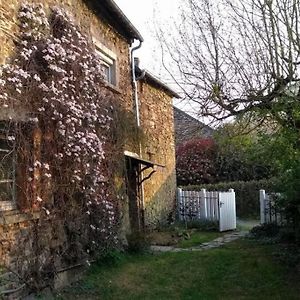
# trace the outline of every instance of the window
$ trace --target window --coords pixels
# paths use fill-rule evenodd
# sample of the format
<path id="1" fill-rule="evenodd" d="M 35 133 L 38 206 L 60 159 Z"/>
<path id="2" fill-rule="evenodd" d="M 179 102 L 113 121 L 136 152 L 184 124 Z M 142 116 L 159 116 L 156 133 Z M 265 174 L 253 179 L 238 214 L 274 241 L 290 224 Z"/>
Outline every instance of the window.
<path id="1" fill-rule="evenodd" d="M 117 85 L 116 76 L 116 56 L 113 52 L 97 41 L 97 40 L 93 39 L 96 49 L 96 53 L 99 58 L 100 63 L 104 78 L 108 83 L 115 86 Z"/>
<path id="2" fill-rule="evenodd" d="M 16 160 L 15 147 L 15 141 L 13 136 L 8 134 L 4 124 L 0 122 L 0 210 L 10 210 L 16 208 L 15 193 L 16 184 L 15 171 Z"/>
<path id="3" fill-rule="evenodd" d="M 113 60 L 105 56 L 101 52 L 97 51 L 98 56 L 99 54 L 101 67 L 103 73 L 104 79 L 109 83 L 113 85 L 116 85 L 115 76 L 115 64 Z"/>

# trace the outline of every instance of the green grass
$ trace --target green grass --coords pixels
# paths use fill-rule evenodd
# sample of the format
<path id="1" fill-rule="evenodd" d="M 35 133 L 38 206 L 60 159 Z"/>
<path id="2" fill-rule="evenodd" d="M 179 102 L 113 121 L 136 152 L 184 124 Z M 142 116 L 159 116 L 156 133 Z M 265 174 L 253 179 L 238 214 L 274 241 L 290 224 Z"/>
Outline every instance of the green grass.
<path id="1" fill-rule="evenodd" d="M 198 246 L 203 243 L 209 242 L 223 235 L 224 234 L 216 231 L 205 231 L 194 228 L 193 229 L 189 229 L 177 228 L 176 230 L 162 231 L 153 232 L 147 236 L 151 244 L 156 245 L 170 246 L 174 246 L 178 248 L 187 248 L 195 246 Z"/>
<path id="2" fill-rule="evenodd" d="M 211 232 L 195 231 L 190 234 L 190 239 L 185 239 L 180 241 L 176 246 L 176 247 L 183 248 L 187 248 L 200 245 L 202 243 L 210 242 L 211 241 L 223 235 L 221 234 L 223 233 L 215 232 Z"/>
<path id="3" fill-rule="evenodd" d="M 97 299 L 130 300 L 141 299 L 145 300 L 184 299 L 206 300 L 215 299 L 257 299 L 261 300 L 272 299 L 299 299 L 300 292 L 299 283 L 299 278 L 292 274 L 290 270 L 276 262 L 271 254 L 274 249 L 274 245 L 262 245 L 250 240 L 239 240 L 224 247 L 200 252 L 187 252 L 138 255 L 134 256 L 124 255 L 117 265 L 94 265 L 87 276 L 80 282 L 58 295 L 56 299 Z"/>
<path id="4" fill-rule="evenodd" d="M 242 219 L 237 221 L 237 229 L 241 231 L 248 231 L 252 229 L 254 227 L 259 225 L 260 224 L 260 220 L 254 219 Z"/>

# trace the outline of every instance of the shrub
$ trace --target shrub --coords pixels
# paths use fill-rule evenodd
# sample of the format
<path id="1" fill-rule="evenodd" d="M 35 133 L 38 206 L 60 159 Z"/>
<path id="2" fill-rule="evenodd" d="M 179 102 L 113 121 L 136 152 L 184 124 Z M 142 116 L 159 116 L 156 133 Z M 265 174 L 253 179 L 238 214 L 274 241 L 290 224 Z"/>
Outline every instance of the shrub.
<path id="1" fill-rule="evenodd" d="M 280 228 L 277 224 L 273 223 L 268 223 L 270 224 L 265 224 L 257 226 L 256 226 L 250 230 L 250 236 L 256 238 L 260 239 L 261 238 L 270 238 L 275 237 L 279 235 Z"/>
<path id="2" fill-rule="evenodd" d="M 283 193 L 282 199 L 279 200 L 279 204 L 283 209 L 286 217 L 293 225 L 296 236 L 296 238 L 300 243 L 300 183 L 299 185 L 300 179 L 300 159 L 298 159 L 293 162 L 293 165 L 281 176 Z"/>
<path id="3" fill-rule="evenodd" d="M 98 266 L 102 266 L 106 265 L 111 266 L 115 266 L 119 264 L 124 258 L 124 254 L 121 252 L 117 250 L 111 250 L 102 254 L 96 261 L 96 265 Z"/>
<path id="4" fill-rule="evenodd" d="M 233 182 L 223 183 L 196 185 L 192 185 L 181 187 L 185 190 L 195 191 L 199 191 L 204 188 L 210 191 L 227 191 L 231 188 L 235 190 L 236 196 L 236 202 L 237 214 L 239 217 L 248 218 L 253 217 L 258 218 L 260 210 L 259 195 L 259 190 L 264 189 L 268 192 L 277 192 L 279 185 L 278 180 L 273 178 L 273 179 L 262 180 L 256 181 L 250 181 L 246 182 L 240 181 Z"/>
<path id="5" fill-rule="evenodd" d="M 176 150 L 176 156 L 177 160 L 176 167 L 178 184 L 182 185 L 193 184 L 209 184 L 217 182 L 245 181 L 254 180 L 260 180 L 266 178 L 270 178 L 274 172 L 273 171 L 270 162 L 259 155 L 253 155 L 259 150 L 259 145 L 252 142 L 250 146 L 242 145 L 231 139 L 227 138 L 226 142 L 219 140 L 207 139 L 197 139 L 191 140 L 179 145 Z"/>
<path id="6" fill-rule="evenodd" d="M 148 251 L 150 247 L 150 242 L 147 236 L 142 232 L 134 232 L 128 235 L 127 236 L 128 248 L 128 252 L 133 253 L 143 253 Z"/>
<path id="7" fill-rule="evenodd" d="M 218 231 L 219 227 L 218 222 L 214 221 L 204 220 L 194 220 L 187 222 L 187 224 L 186 225 L 188 229 L 198 229 L 202 231 Z"/>
<path id="8" fill-rule="evenodd" d="M 284 244 L 283 246 L 282 244 L 274 254 L 280 262 L 286 265 L 291 268 L 295 268 L 299 273 L 300 267 L 300 250 L 298 245 L 292 244 Z"/>
<path id="9" fill-rule="evenodd" d="M 195 139 L 178 146 L 176 150 L 177 161 L 176 164 L 177 179 L 178 183 L 183 185 L 190 184 L 211 183 L 215 181 L 216 174 L 216 170 L 214 161 L 216 156 L 215 151 L 215 145 L 212 139 Z"/>

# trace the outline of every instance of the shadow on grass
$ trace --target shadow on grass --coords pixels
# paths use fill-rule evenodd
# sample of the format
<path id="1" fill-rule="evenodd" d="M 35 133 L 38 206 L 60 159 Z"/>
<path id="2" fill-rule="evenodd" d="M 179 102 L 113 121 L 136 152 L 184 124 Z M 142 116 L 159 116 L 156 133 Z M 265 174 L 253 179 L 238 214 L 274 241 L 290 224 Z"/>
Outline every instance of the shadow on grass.
<path id="1" fill-rule="evenodd" d="M 140 255 L 125 255 L 118 264 L 113 266 L 105 265 L 96 265 L 92 267 L 88 275 L 80 282 L 61 292 L 57 299 L 156 299 L 290 299 L 299 299 L 299 277 L 294 276 L 293 280 L 290 280 L 292 275 L 289 269 L 274 260 L 272 254 L 275 246 L 258 244 L 251 240 L 245 239 L 233 242 L 224 247 L 203 252 L 164 253 L 157 255 L 148 254 Z"/>

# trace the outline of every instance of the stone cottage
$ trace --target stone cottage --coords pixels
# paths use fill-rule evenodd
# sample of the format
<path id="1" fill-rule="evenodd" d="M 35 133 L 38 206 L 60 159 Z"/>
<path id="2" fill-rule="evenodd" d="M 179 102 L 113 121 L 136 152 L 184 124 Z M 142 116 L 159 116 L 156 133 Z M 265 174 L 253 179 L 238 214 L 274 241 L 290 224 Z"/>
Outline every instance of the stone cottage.
<path id="1" fill-rule="evenodd" d="M 130 233 L 154 228 L 171 219 L 175 203 L 176 178 L 175 173 L 175 154 L 172 98 L 180 96 L 152 74 L 139 68 L 134 52 L 142 45 L 143 39 L 141 35 L 115 3 L 111 0 L 46 0 L 41 7 L 38 0 L 32 0 L 24 6 L 17 0 L 0 0 L 0 107 L 0 235 L 1 265 L 7 267 L 19 276 L 20 285 L 36 289 L 55 283 L 55 275 L 80 267 L 97 256 L 100 248 L 104 252 L 121 244 Z M 97 84 L 98 76 L 97 70 L 101 71 L 101 83 Z M 109 147 L 114 150 L 109 154 L 105 153 Z M 121 141 L 118 134 L 122 130 Z"/>

